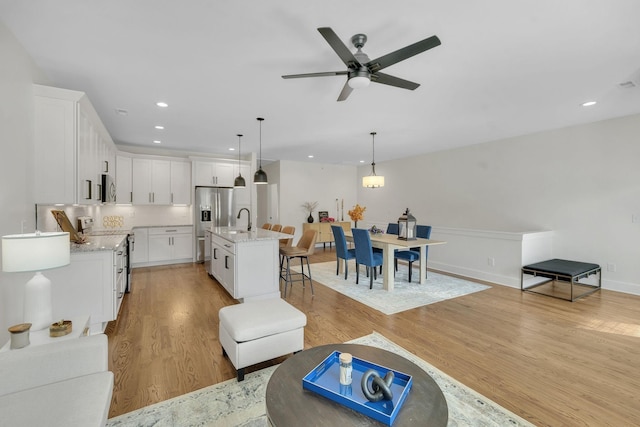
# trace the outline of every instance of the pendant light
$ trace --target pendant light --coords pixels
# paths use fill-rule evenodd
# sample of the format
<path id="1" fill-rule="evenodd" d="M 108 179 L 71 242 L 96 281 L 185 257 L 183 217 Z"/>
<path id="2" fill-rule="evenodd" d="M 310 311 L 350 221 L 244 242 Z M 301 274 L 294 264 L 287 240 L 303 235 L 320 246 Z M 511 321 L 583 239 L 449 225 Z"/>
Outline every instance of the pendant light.
<path id="1" fill-rule="evenodd" d="M 241 140 L 242 134 L 237 134 L 238 138 L 239 138 L 238 149 L 238 170 L 239 174 L 235 179 L 234 184 L 234 188 L 244 188 L 246 187 L 246 183 L 244 177 L 242 177 L 241 172 L 241 160 L 240 162 L 241 154 Z"/>
<path id="2" fill-rule="evenodd" d="M 259 122 L 260 129 L 259 140 L 260 144 L 259 159 L 259 167 L 257 171 L 255 172 L 254 177 L 254 184 L 268 184 L 267 174 L 262 170 L 261 159 L 261 131 L 262 121 L 264 121 L 264 118 L 262 118 L 258 117 L 257 119 Z"/>
<path id="3" fill-rule="evenodd" d="M 371 175 L 363 177 L 362 183 L 363 187 L 370 188 L 378 188 L 384 186 L 384 176 L 380 176 L 376 175 L 375 168 L 375 138 L 376 132 L 371 132 L 372 138 L 372 146 L 373 150 L 372 161 L 371 165 L 372 167 Z"/>

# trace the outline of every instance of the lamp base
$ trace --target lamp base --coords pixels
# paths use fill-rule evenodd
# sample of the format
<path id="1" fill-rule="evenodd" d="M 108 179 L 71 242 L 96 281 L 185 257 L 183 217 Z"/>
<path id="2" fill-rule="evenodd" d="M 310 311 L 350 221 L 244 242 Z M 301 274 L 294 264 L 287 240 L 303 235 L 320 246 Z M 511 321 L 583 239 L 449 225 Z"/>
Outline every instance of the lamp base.
<path id="1" fill-rule="evenodd" d="M 36 331 L 46 329 L 52 324 L 52 304 L 51 281 L 38 271 L 32 279 L 27 282 L 25 286 L 24 301 L 24 321 L 32 324 L 31 330 Z"/>

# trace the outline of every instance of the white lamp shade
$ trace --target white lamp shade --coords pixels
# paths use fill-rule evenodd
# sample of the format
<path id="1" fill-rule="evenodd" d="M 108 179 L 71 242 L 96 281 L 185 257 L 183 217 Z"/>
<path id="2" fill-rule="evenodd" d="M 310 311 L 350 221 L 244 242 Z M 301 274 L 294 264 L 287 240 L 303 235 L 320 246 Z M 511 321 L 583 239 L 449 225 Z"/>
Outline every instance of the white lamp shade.
<path id="1" fill-rule="evenodd" d="M 37 233 L 9 235 L 2 237 L 2 268 L 4 272 L 17 272 L 40 271 L 64 266 L 70 264 L 70 240 L 68 232 L 35 232 Z"/>
<path id="2" fill-rule="evenodd" d="M 372 188 L 376 188 L 383 187 L 384 185 L 384 176 L 372 175 L 367 176 L 363 177 L 362 183 L 363 187 Z"/>

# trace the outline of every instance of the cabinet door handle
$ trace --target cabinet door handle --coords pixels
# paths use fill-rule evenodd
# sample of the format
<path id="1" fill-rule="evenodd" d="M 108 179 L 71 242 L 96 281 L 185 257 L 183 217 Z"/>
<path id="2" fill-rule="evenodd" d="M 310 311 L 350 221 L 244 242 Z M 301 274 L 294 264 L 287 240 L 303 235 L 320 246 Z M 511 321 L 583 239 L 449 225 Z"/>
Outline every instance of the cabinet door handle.
<path id="1" fill-rule="evenodd" d="M 171 193 L 171 202 L 173 205 L 174 201 L 174 195 L 175 194 Z"/>
<path id="2" fill-rule="evenodd" d="M 107 173 L 109 172 L 109 163 L 108 161 L 104 161 L 104 172 Z"/>
<path id="3" fill-rule="evenodd" d="M 133 192 L 130 192 L 130 203 L 134 202 L 133 201 Z"/>
<path id="4" fill-rule="evenodd" d="M 177 232 L 177 229 L 168 229 L 166 230 L 164 231 L 166 232 Z"/>
<path id="5" fill-rule="evenodd" d="M 96 200 L 101 201 L 102 191 L 102 184 L 97 184 L 97 193 Z"/>
<path id="6" fill-rule="evenodd" d="M 123 268 L 119 268 L 121 269 L 118 269 L 117 273 L 119 274 L 123 272 Z"/>
<path id="7" fill-rule="evenodd" d="M 118 250 L 117 255 L 122 255 L 123 253 L 123 251 L 119 251 Z"/>
<path id="8" fill-rule="evenodd" d="M 229 269 L 228 262 L 229 256 L 225 255 L 225 269 Z"/>
<path id="9" fill-rule="evenodd" d="M 155 203 L 155 192 L 150 193 L 152 194 L 152 202 Z"/>
<path id="10" fill-rule="evenodd" d="M 219 248 L 213 248 L 213 258 L 217 260 L 218 259 L 217 254 L 217 249 Z"/>
<path id="11" fill-rule="evenodd" d="M 149 192 L 148 195 L 148 200 L 150 204 L 152 202 L 151 197 L 151 192 Z"/>
<path id="12" fill-rule="evenodd" d="M 88 200 L 92 199 L 92 181 L 90 180 L 85 180 L 86 185 L 85 190 L 85 199 Z"/>

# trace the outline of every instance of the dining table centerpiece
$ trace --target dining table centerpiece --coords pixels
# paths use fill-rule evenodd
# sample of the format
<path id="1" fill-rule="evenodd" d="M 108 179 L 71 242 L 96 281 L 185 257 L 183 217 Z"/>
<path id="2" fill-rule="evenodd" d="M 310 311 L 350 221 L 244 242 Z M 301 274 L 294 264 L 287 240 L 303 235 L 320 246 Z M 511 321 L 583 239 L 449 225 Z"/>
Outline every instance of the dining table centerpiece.
<path id="1" fill-rule="evenodd" d="M 353 209 L 348 211 L 348 214 L 355 225 L 355 228 L 357 228 L 359 220 L 363 220 L 364 218 L 364 213 L 366 209 L 366 207 L 362 207 L 358 204 L 356 204 L 353 208 Z"/>

